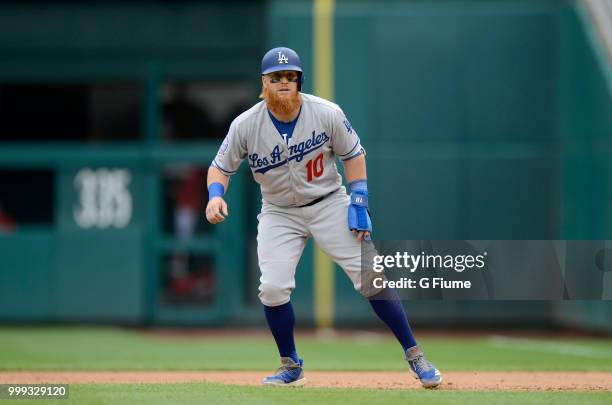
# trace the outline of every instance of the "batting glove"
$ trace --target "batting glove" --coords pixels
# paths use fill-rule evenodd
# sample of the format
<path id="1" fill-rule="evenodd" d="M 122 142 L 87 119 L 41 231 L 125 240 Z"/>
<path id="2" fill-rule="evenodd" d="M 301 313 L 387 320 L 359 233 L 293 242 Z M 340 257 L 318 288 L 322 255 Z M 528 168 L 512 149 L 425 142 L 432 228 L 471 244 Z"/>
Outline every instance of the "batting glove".
<path id="1" fill-rule="evenodd" d="M 348 224 L 349 230 L 366 231 L 372 232 L 372 225 L 368 209 L 368 201 L 367 180 L 358 180 L 350 183 L 349 186 L 351 193 L 351 203 L 348 209 Z"/>

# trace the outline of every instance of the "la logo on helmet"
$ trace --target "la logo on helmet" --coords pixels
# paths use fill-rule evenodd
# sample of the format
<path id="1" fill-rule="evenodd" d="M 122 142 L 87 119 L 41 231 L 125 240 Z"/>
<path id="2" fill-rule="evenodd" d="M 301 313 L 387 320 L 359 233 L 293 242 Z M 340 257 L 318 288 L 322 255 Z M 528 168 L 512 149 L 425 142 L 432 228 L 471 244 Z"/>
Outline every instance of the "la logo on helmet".
<path id="1" fill-rule="evenodd" d="M 280 64 L 284 63 L 286 64 L 288 63 L 288 59 L 280 50 L 278 53 L 278 63 Z"/>

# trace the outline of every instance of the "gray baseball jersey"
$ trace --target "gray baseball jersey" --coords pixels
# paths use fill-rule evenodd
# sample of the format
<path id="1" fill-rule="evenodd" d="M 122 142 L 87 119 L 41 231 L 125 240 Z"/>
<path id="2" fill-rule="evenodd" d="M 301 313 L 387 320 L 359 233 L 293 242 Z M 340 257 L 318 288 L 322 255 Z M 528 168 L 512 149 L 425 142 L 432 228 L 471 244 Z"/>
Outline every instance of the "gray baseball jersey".
<path id="1" fill-rule="evenodd" d="M 303 205 L 337 190 L 343 184 L 335 162 L 335 154 L 343 161 L 361 153 L 362 149 L 359 138 L 355 131 L 339 106 L 327 100 L 311 95 L 302 93 L 302 107 L 291 138 L 287 142 L 280 136 L 269 115 L 265 101 L 260 102 L 240 115 L 233 121 L 222 145 L 213 161 L 212 165 L 228 176 L 235 173 L 243 160 L 247 158 L 255 180 L 260 184 L 264 200 L 280 207 L 295 207 Z"/>

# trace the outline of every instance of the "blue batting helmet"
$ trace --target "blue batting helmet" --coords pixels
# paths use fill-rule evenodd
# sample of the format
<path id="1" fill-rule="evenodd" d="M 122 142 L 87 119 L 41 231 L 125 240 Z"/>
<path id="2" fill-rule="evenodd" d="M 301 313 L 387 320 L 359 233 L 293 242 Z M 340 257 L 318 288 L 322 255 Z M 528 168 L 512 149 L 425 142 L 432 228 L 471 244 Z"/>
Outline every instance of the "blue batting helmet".
<path id="1" fill-rule="evenodd" d="M 292 49 L 285 47 L 278 47 L 269 50 L 262 58 L 261 69 L 261 74 L 263 75 L 278 71 L 286 70 L 299 72 L 300 76 L 300 84 L 302 84 L 304 80 L 304 76 L 301 61 L 297 53 Z"/>

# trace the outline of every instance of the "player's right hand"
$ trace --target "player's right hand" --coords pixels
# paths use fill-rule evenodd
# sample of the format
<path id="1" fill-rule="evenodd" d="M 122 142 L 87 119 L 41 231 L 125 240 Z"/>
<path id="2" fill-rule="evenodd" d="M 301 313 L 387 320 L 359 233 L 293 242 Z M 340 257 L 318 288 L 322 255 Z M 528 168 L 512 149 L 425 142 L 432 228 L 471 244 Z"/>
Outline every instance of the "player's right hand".
<path id="1" fill-rule="evenodd" d="M 223 198 L 219 197 L 215 197 L 208 202 L 205 213 L 206 215 L 206 219 L 212 224 L 216 224 L 221 222 L 225 220 L 228 215 L 228 208 L 226 203 Z"/>

